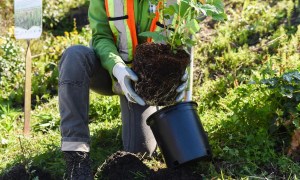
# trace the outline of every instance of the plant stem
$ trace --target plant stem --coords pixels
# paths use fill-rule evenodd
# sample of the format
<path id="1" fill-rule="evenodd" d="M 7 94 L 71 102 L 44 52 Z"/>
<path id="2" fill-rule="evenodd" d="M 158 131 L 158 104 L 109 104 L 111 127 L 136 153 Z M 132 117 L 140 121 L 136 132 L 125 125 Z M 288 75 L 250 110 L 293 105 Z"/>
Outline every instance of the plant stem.
<path id="1" fill-rule="evenodd" d="M 191 8 L 188 8 L 186 12 L 184 14 L 182 18 L 181 17 L 180 12 L 181 6 L 181 2 L 179 5 L 179 13 L 177 19 L 178 17 L 178 25 L 176 26 L 175 27 L 174 33 L 173 37 L 171 41 L 171 50 L 174 50 L 175 49 L 175 45 L 174 44 L 175 38 L 179 28 L 178 28 L 179 26 L 180 28 L 179 23 L 180 25 L 186 16 L 191 10 Z"/>

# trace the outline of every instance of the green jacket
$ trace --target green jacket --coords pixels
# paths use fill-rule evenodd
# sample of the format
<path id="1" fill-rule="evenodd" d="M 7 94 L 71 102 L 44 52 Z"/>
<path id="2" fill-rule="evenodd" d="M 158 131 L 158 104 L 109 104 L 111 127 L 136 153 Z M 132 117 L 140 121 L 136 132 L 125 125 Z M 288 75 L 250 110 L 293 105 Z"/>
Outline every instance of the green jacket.
<path id="1" fill-rule="evenodd" d="M 88 13 L 90 24 L 92 31 L 92 45 L 104 68 L 107 69 L 112 78 L 112 70 L 114 65 L 119 62 L 124 63 L 119 54 L 116 46 L 114 42 L 113 35 L 108 22 L 106 13 L 104 0 L 90 0 L 89 13 Z M 140 32 L 137 32 L 138 35 L 141 31 L 142 32 L 150 30 L 151 20 L 149 17 L 149 0 L 134 0 L 135 17 L 136 27 L 140 26 Z M 147 38 L 138 36 L 138 42 L 141 43 L 146 42 Z"/>

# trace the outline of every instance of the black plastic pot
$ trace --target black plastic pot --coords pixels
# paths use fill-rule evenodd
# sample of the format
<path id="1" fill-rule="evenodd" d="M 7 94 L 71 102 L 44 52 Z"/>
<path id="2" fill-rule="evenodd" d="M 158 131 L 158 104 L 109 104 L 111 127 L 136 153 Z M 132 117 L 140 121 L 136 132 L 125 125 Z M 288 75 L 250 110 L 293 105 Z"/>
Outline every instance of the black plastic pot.
<path id="1" fill-rule="evenodd" d="M 193 102 L 183 102 L 175 105 L 169 106 L 162 109 L 158 111 L 153 114 L 147 119 L 147 123 L 150 127 L 154 135 L 160 149 L 162 153 L 167 166 L 173 168 L 193 161 L 202 160 L 208 160 L 212 158 L 211 150 L 209 145 L 207 136 L 204 130 L 196 111 L 197 103 Z"/>

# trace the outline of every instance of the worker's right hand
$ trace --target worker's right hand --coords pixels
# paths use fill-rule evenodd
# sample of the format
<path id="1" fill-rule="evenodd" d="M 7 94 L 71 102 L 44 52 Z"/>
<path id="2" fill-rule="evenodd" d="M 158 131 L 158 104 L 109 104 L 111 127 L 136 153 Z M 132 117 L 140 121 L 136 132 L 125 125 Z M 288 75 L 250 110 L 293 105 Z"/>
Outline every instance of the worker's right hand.
<path id="1" fill-rule="evenodd" d="M 132 102 L 137 103 L 142 106 L 143 106 L 146 104 L 144 100 L 138 95 L 136 93 L 132 87 L 131 81 L 135 81 L 135 83 L 138 79 L 137 75 L 132 71 L 129 67 L 122 63 L 117 63 L 113 68 L 113 76 L 117 79 L 119 84 L 120 84 L 122 90 L 128 101 Z"/>

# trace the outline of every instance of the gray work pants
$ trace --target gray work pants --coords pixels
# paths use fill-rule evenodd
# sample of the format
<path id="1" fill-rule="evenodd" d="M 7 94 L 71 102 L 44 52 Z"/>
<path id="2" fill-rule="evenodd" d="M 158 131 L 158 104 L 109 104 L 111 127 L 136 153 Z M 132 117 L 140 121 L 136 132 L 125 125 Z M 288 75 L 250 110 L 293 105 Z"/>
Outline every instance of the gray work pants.
<path id="1" fill-rule="evenodd" d="M 61 129 L 62 143 L 61 147 L 62 151 L 81 151 L 90 152 L 90 136 L 88 124 L 89 122 L 88 116 L 89 108 L 89 90 L 91 89 L 103 95 L 115 95 L 112 91 L 111 78 L 107 70 L 102 67 L 100 61 L 97 57 L 92 49 L 81 45 L 69 47 L 64 53 L 59 64 L 59 107 L 61 118 Z M 141 106 L 134 103 L 128 102 L 125 96 L 120 95 L 121 112 L 122 120 L 122 137 L 124 149 L 126 151 L 135 153 L 139 152 L 152 154 L 156 147 L 156 142 L 151 130 L 147 124 L 146 126 L 146 119 L 158 109 L 153 106 Z"/>

